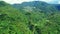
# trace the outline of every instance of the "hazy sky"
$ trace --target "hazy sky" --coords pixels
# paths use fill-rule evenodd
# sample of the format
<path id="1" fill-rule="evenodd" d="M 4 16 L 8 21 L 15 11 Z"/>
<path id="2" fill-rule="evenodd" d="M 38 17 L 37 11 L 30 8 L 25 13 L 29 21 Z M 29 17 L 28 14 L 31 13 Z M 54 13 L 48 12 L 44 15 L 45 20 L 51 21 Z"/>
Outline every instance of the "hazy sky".
<path id="1" fill-rule="evenodd" d="M 56 3 L 60 4 L 60 0 L 2 0 L 4 1 L 11 4 L 18 3 L 26 2 L 33 1 L 44 1 L 50 3 L 54 4 L 52 3 L 58 4 Z"/>

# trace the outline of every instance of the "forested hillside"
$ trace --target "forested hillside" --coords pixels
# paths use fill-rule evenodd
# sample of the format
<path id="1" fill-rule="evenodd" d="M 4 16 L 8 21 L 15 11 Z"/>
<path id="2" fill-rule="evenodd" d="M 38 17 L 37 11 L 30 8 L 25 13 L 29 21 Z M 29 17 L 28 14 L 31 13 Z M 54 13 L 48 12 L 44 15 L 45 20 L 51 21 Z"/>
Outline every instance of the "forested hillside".
<path id="1" fill-rule="evenodd" d="M 54 9 L 52 8 L 53 6 L 52 7 L 50 5 L 47 5 L 47 7 L 43 8 L 40 10 L 40 8 L 38 8 L 38 6 L 41 7 L 39 4 L 38 6 L 35 7 L 34 6 L 30 6 L 31 5 L 25 7 L 24 5 L 22 7 L 16 8 L 16 5 L 13 6 L 9 4 L 2 1 L 0 1 L 0 34 L 60 34 L 60 11 L 57 10 L 54 6 Z M 44 5 L 45 6 L 44 3 L 42 3 L 43 5 L 42 6 Z M 51 12 L 52 9 L 52 12 Z M 43 9 L 45 9 L 43 10 Z M 21 5 L 20 5 L 21 6 Z M 48 8 L 47 7 L 48 7 Z M 47 10 L 48 9 L 48 10 Z"/>
<path id="2" fill-rule="evenodd" d="M 24 2 L 20 4 L 13 4 L 12 6 L 20 10 L 26 8 L 31 8 L 38 11 L 42 11 L 47 14 L 54 12 L 59 11 L 60 7 L 60 5 L 58 4 L 49 4 L 45 2 L 39 1 L 33 1 L 31 2 Z"/>

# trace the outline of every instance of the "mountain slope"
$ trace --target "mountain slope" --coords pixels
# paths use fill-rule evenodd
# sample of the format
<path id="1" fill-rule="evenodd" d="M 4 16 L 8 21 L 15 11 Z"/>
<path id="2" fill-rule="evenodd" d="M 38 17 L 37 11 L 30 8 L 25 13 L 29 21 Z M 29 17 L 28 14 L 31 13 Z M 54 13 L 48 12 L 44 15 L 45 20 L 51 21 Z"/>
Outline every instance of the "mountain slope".
<path id="1" fill-rule="evenodd" d="M 0 7 L 8 5 L 6 2 L 2 1 L 0 1 Z"/>
<path id="2" fill-rule="evenodd" d="M 60 4 L 54 4 L 54 5 L 60 12 Z"/>
<path id="3" fill-rule="evenodd" d="M 45 12 L 46 13 L 51 13 L 57 11 L 58 11 L 56 7 L 53 5 L 49 4 L 45 2 L 38 1 L 35 1 L 31 2 L 25 2 L 21 4 L 14 4 L 13 7 L 20 9 L 26 7 L 33 7 L 34 8 L 35 7 L 34 11 L 35 9 L 38 10 L 38 9 Z"/>
<path id="4" fill-rule="evenodd" d="M 4 6 L 1 7 L 0 5 L 0 34 L 60 34 L 60 12 L 58 11 L 48 14 L 44 13 L 44 11 L 43 11 L 38 8 L 28 6 L 26 7 L 20 8 L 20 10 L 15 8 L 12 6 L 8 4 L 7 6 L 6 4 L 8 3 L 4 4 L 4 2 L 2 2 L 2 4 L 0 2 L 1 6 L 3 3 Z M 47 10 L 47 12 L 48 12 L 48 11 Z"/>
<path id="5" fill-rule="evenodd" d="M 14 8 L 12 6 L 9 5 L 6 5 L 4 2 L 1 3 L 0 4 L 3 4 L 4 6 L 3 6 L 2 7 L 0 6 L 0 34 L 23 34 L 23 31 L 27 30 L 25 29 L 26 28 L 26 25 L 22 23 L 28 22 L 26 21 L 27 20 L 26 17 L 24 16 L 24 14 L 21 13 L 20 11 Z M 25 27 L 23 27 L 24 25 Z M 6 5 L 6 6 L 5 5 Z M 23 27 L 23 28 L 22 27 Z"/>

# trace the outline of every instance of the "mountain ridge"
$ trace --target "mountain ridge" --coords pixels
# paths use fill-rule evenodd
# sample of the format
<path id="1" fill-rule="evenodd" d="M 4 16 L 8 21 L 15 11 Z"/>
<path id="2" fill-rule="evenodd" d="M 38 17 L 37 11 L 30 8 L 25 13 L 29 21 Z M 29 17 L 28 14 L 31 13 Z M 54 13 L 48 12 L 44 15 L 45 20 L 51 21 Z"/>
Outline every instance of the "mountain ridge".
<path id="1" fill-rule="evenodd" d="M 55 12 L 56 11 L 60 11 L 58 9 L 60 8 L 56 8 L 58 7 L 52 4 L 49 4 L 45 2 L 38 1 L 34 1 L 32 2 L 24 2 L 20 4 L 15 4 L 11 5 L 15 8 L 20 9 L 22 8 L 23 10 L 23 8 L 28 6 L 31 7 L 36 7 L 34 8 L 39 9 L 45 12 L 46 13 Z"/>
<path id="2" fill-rule="evenodd" d="M 60 5 L 60 4 L 51 4 L 41 1 L 34 1 L 30 2 L 24 2 L 20 4 L 14 4 L 12 5 L 17 5 L 20 6 L 18 5 L 28 6 L 32 6 L 30 5 L 37 6 L 35 5 L 40 4 L 44 6 L 50 5 L 55 6 L 55 7 Z M 24 5 L 24 4 L 25 4 L 26 5 Z"/>

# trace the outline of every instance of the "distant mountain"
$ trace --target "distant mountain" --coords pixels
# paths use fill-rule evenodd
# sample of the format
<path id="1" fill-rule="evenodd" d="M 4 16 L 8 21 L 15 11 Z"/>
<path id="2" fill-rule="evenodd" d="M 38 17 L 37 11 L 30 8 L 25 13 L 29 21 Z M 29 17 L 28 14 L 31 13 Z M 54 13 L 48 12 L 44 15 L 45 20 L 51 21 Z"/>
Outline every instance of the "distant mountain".
<path id="1" fill-rule="evenodd" d="M 0 1 L 0 7 L 8 5 L 9 4 L 3 1 Z"/>
<path id="2" fill-rule="evenodd" d="M 46 13 L 51 13 L 57 11 L 58 11 L 59 7 L 58 6 L 60 5 L 56 6 L 52 4 L 49 4 L 45 2 L 39 1 L 33 1 L 31 2 L 24 2 L 21 4 L 14 4 L 13 7 L 20 9 L 24 8 L 25 6 L 27 9 L 27 5 L 29 7 L 35 7 L 35 9 L 37 9 L 38 11 L 38 9 L 45 12 Z"/>
<path id="3" fill-rule="evenodd" d="M 54 5 L 60 12 L 60 4 L 54 4 Z"/>

